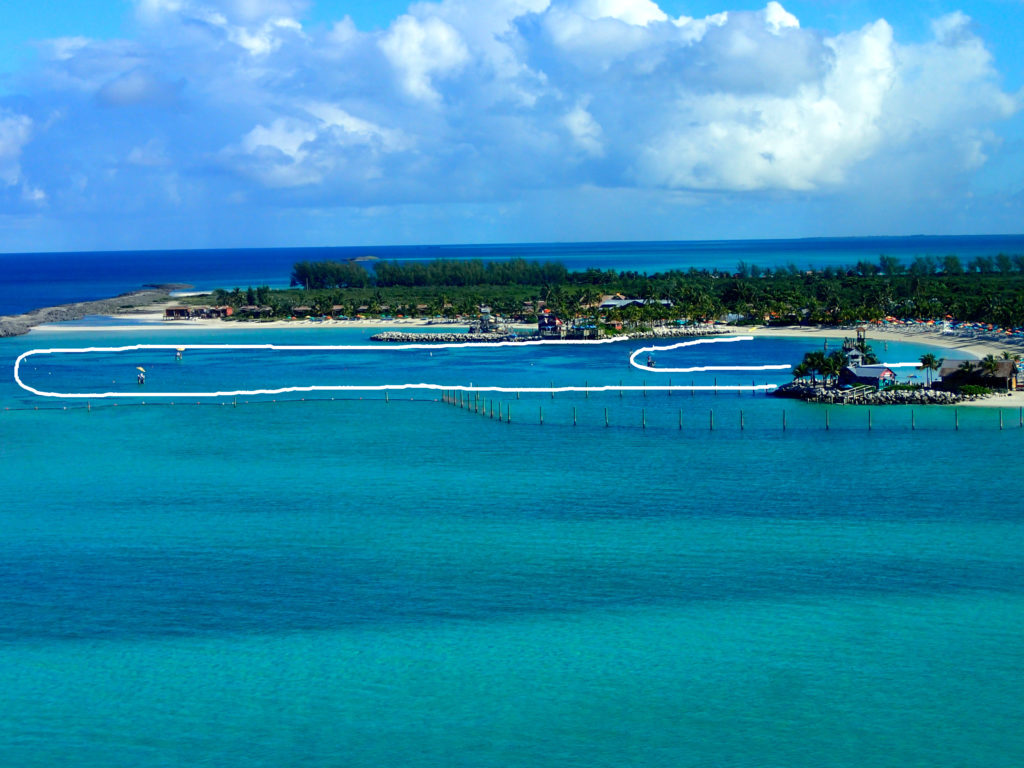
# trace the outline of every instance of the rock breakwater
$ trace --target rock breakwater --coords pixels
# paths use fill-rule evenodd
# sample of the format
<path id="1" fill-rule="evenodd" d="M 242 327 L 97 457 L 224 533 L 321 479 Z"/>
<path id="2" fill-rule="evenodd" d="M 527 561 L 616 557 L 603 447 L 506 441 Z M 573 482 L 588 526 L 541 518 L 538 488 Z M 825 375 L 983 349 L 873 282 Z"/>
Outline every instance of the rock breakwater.
<path id="1" fill-rule="evenodd" d="M 485 343 L 508 342 L 535 340 L 533 336 L 520 336 L 513 334 L 504 334 L 458 333 L 454 332 L 436 333 L 401 332 L 387 331 L 370 336 L 372 341 L 377 341 L 397 343 Z"/>
<path id="2" fill-rule="evenodd" d="M 948 405 L 990 398 L 993 395 L 970 395 L 929 389 L 897 390 L 877 390 L 869 388 L 845 390 L 838 387 L 792 382 L 783 385 L 771 392 L 772 396 L 803 400 L 812 403 L 862 405 Z"/>

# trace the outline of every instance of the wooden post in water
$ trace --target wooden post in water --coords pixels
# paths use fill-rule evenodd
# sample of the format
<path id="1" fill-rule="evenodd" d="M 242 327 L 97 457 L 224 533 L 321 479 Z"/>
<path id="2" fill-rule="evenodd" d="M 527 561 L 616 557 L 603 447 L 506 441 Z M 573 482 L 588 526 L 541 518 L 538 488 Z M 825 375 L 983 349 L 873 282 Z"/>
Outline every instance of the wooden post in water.
<path id="1" fill-rule="evenodd" d="M 585 399 L 589 399 L 589 381 L 585 379 Z"/>
<path id="2" fill-rule="evenodd" d="M 714 416 L 713 409 L 709 411 L 709 430 L 712 431 L 714 430 Z"/>
<path id="3" fill-rule="evenodd" d="M 621 400 L 623 397 L 622 380 L 620 380 L 619 383 L 619 391 L 618 393 Z"/>
<path id="4" fill-rule="evenodd" d="M 577 427 L 577 409 L 574 405 L 573 410 L 573 427 Z"/>
<path id="5" fill-rule="evenodd" d="M 999 410 L 999 429 L 1002 430 L 1003 428 L 1003 410 L 1001 407 Z"/>
<path id="6" fill-rule="evenodd" d="M 646 429 L 646 414 L 645 409 L 642 409 L 642 429 Z"/>
<path id="7" fill-rule="evenodd" d="M 1024 407 L 1019 408 L 1019 427 L 1024 428 Z"/>
<path id="8" fill-rule="evenodd" d="M 510 409 L 510 404 L 509 404 L 506 409 L 506 423 L 510 424 L 511 422 Z"/>
<path id="9" fill-rule="evenodd" d="M 715 377 L 714 380 L 714 394 L 717 398 L 718 395 L 717 378 L 718 377 Z"/>
<path id="10" fill-rule="evenodd" d="M 782 414 L 782 428 L 784 432 L 787 430 L 786 413 L 785 409 L 783 409 Z"/>
<path id="11" fill-rule="evenodd" d="M 543 410 L 542 406 L 539 406 L 539 424 L 543 426 Z"/>
<path id="12" fill-rule="evenodd" d="M 553 381 L 551 381 L 550 383 L 549 381 L 550 387 L 550 391 L 551 399 L 554 399 L 555 394 L 554 392 L 554 388 Z"/>
<path id="13" fill-rule="evenodd" d="M 604 409 L 604 416 L 605 428 L 609 427 L 609 420 L 608 409 L 606 406 Z"/>
<path id="14" fill-rule="evenodd" d="M 959 426 L 959 413 L 958 408 L 954 408 L 955 418 L 955 430 L 957 430 L 958 432 Z"/>
<path id="15" fill-rule="evenodd" d="M 912 431 L 916 431 L 916 424 L 915 413 L 913 409 L 911 409 L 911 427 Z"/>
<path id="16" fill-rule="evenodd" d="M 740 411 L 740 427 L 741 431 L 744 431 L 745 427 L 744 422 L 744 413 L 742 409 Z"/>
<path id="17" fill-rule="evenodd" d="M 691 386 L 690 390 L 691 394 L 691 398 L 695 396 L 694 381 L 695 380 L 691 379 Z"/>
<path id="18" fill-rule="evenodd" d="M 683 422 L 682 409 L 679 409 L 678 416 L 678 428 L 681 432 L 683 426 Z"/>
<path id="19" fill-rule="evenodd" d="M 643 397 L 645 398 L 647 397 L 646 380 L 645 378 L 643 381 Z"/>
<path id="20" fill-rule="evenodd" d="M 868 430 L 871 431 L 872 429 L 872 416 L 871 411 L 869 408 L 867 413 L 868 417 Z"/>
<path id="21" fill-rule="evenodd" d="M 388 390 L 385 390 L 385 402 L 388 403 L 389 403 L 389 394 Z"/>
<path id="22" fill-rule="evenodd" d="M 827 432 L 830 428 L 829 419 L 829 412 L 827 408 L 825 410 L 825 428 Z"/>
<path id="23" fill-rule="evenodd" d="M 672 395 L 672 388 L 671 390 L 672 384 L 672 380 L 673 379 L 669 378 L 668 383 L 669 388 L 667 392 L 668 396 L 671 397 Z"/>

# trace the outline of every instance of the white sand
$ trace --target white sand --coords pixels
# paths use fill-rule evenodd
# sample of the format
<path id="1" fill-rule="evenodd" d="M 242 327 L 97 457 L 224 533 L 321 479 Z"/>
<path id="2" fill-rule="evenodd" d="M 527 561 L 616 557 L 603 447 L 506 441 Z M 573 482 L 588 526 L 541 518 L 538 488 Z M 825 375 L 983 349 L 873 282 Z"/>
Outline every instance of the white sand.
<path id="1" fill-rule="evenodd" d="M 893 328 L 876 328 L 872 326 L 867 331 L 868 343 L 874 345 L 876 355 L 879 351 L 875 342 L 896 341 L 939 347 L 956 352 L 956 357 L 966 359 L 980 359 L 990 353 L 1000 358 L 1004 351 L 1024 355 L 1024 343 L 1008 338 L 1004 340 L 993 337 L 969 337 L 943 333 L 937 330 L 915 329 L 898 330 Z M 812 339 L 839 338 L 854 338 L 857 332 L 855 328 L 810 327 L 797 326 L 789 327 L 756 327 L 737 329 L 738 333 L 749 335 L 767 337 L 773 336 Z"/>
<path id="2" fill-rule="evenodd" d="M 31 332 L 60 331 L 81 331 L 86 332 L 115 331 L 121 332 L 162 330 L 177 331 L 218 329 L 223 330 L 255 331 L 271 328 L 364 328 L 369 329 L 398 328 L 442 332 L 451 327 L 465 327 L 466 322 L 430 322 L 426 319 L 398 318 L 389 320 L 367 319 L 315 321 L 311 320 L 229 321 L 214 319 L 163 320 L 163 305 L 156 305 L 143 311 L 131 312 L 129 316 L 141 324 L 93 324 L 83 323 L 73 324 L 55 323 L 36 326 Z M 1010 338 L 1004 340 L 988 336 L 975 338 L 944 334 L 937 330 L 880 328 L 872 326 L 867 333 L 869 342 L 901 341 L 939 347 L 956 352 L 964 358 L 979 359 L 991 353 L 999 357 L 1006 351 L 1020 354 L 1024 353 L 1024 343 Z M 789 337 L 812 340 L 853 337 L 857 334 L 854 328 L 792 326 L 786 327 L 742 326 L 729 329 L 738 335 Z M 527 331 L 536 328 L 531 324 L 514 324 L 509 327 L 518 331 Z M 165 306 L 175 306 L 174 301 Z"/>

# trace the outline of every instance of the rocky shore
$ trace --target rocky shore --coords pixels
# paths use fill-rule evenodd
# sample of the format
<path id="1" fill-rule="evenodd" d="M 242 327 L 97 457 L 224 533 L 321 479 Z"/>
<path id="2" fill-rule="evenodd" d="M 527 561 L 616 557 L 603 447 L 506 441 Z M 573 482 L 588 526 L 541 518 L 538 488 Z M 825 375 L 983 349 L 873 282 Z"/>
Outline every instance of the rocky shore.
<path id="1" fill-rule="evenodd" d="M 0 337 L 23 335 L 36 325 L 77 320 L 89 315 L 110 315 L 123 314 L 155 303 L 167 301 L 171 290 L 177 290 L 179 286 L 156 286 L 140 291 L 131 292 L 112 298 L 93 301 L 78 302 L 41 309 L 18 315 L 0 316 Z"/>
<path id="2" fill-rule="evenodd" d="M 743 328 L 725 329 L 713 326 L 678 327 L 664 326 L 647 330 L 630 332 L 623 335 L 629 339 L 652 339 L 675 338 L 705 337 L 710 336 L 732 334 L 743 334 Z"/>
<path id="3" fill-rule="evenodd" d="M 834 386 L 813 385 L 799 382 L 792 382 L 783 385 L 772 391 L 772 396 L 797 399 L 813 403 L 867 405 L 949 405 L 987 399 L 994 395 L 969 395 L 929 389 L 899 390 L 877 390 L 866 388 L 855 390 L 844 390 Z"/>
<path id="4" fill-rule="evenodd" d="M 371 340 L 376 341 L 406 343 L 460 343 L 519 342 L 544 340 L 533 334 L 513 334 L 438 332 L 406 332 L 386 331 L 371 336 Z M 698 337 L 727 334 L 731 331 L 708 327 L 696 328 L 672 328 L 666 327 L 643 331 L 631 332 L 618 337 L 622 339 L 659 339 Z"/>
<path id="5" fill-rule="evenodd" d="M 474 333 L 460 333 L 454 332 L 434 333 L 404 332 L 386 331 L 374 335 L 369 338 L 373 341 L 393 342 L 402 343 L 486 343 L 509 342 L 533 340 L 532 336 L 520 336 L 513 334 Z"/>

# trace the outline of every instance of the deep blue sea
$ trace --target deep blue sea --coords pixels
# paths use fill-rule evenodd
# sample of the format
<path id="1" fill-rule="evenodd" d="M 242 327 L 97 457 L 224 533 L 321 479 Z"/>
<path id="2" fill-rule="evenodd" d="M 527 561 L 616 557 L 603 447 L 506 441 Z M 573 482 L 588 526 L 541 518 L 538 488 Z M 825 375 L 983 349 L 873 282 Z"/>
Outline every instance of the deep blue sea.
<path id="1" fill-rule="evenodd" d="M 481 259 L 487 261 L 514 258 L 561 262 L 574 271 L 589 268 L 631 270 L 648 273 L 693 267 L 734 271 L 740 262 L 778 269 L 792 264 L 799 267 L 850 266 L 863 258 L 876 263 L 882 253 L 909 262 L 916 256 L 958 254 L 964 261 L 973 257 L 1024 253 L 1024 235 L 984 236 L 818 238 L 810 239 L 670 242 L 602 242 L 598 243 L 357 247 L 17 254 L 0 254 L 0 316 L 67 302 L 103 298 L 134 290 L 146 284 L 187 283 L 201 290 L 265 285 L 287 287 L 294 262 L 306 260 L 373 258 L 403 262 L 442 259 Z"/>
<path id="2" fill-rule="evenodd" d="M 578 766 L 836 768 L 934 766 L 993 768 L 1024 766 L 1020 671 L 1024 665 L 1024 434 L 1017 409 L 822 407 L 741 392 L 486 394 L 482 409 L 452 406 L 430 391 L 292 393 L 278 397 L 58 399 L 33 396 L 13 384 L 14 358 L 31 349 L 193 344 L 368 345 L 368 330 L 330 328 L 120 331 L 44 329 L 0 343 L 0 523 L 0 766 L 98 768 L 188 766 L 405 768 Z M 663 383 L 664 374 L 631 369 L 625 361 L 640 341 L 589 348 L 304 351 L 187 349 L 179 362 L 169 349 L 28 357 L 20 372 L 28 385 L 61 392 L 137 391 L 135 368 L 147 368 L 146 391 L 408 382 L 515 387 Z M 775 338 L 658 352 L 659 367 L 796 363 L 808 343 Z M 673 374 L 675 384 L 779 383 L 788 373 Z M 874 344 L 885 361 L 914 361 L 924 350 L 911 343 Z M 131 276 L 139 282 L 202 282 L 218 267 L 202 274 Z"/>

